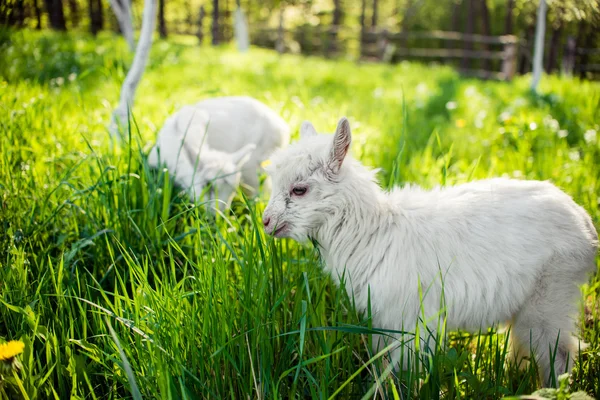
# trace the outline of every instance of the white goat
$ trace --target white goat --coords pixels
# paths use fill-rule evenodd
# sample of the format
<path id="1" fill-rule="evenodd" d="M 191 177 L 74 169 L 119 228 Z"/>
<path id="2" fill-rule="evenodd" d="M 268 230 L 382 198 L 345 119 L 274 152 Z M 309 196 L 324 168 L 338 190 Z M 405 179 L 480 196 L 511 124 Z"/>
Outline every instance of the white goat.
<path id="1" fill-rule="evenodd" d="M 264 104 L 257 100 L 249 97 L 220 97 L 205 100 L 193 105 L 185 106 L 169 117 L 159 133 L 156 144 L 149 153 L 148 162 L 151 167 L 165 165 L 175 177 L 175 182 L 188 190 L 193 200 L 199 200 L 205 193 L 211 206 L 216 202 L 221 210 L 228 206 L 239 184 L 251 195 L 257 194 L 259 186 L 258 174 L 261 170 L 260 163 L 268 158 L 275 150 L 288 144 L 289 140 L 289 127 L 277 114 Z M 209 186 L 208 194 L 203 192 Z"/>
<path id="2" fill-rule="evenodd" d="M 360 310 L 366 310 L 370 288 L 373 325 L 380 328 L 414 333 L 422 317 L 428 320 L 439 317 L 441 307 L 445 307 L 448 329 L 480 330 L 506 321 L 512 324 L 511 335 L 526 353 L 533 348 L 544 379 L 549 383 L 552 367 L 557 375 L 569 368 L 569 356 L 577 354 L 579 341 L 572 336 L 576 331 L 573 318 L 579 293 L 578 287 L 595 268 L 598 237 L 589 215 L 566 194 L 548 182 L 501 179 L 484 180 L 427 191 L 412 185 L 386 193 L 378 186 L 373 173 L 347 154 L 351 141 L 349 122 L 344 117 L 339 123 L 334 136 L 318 134 L 309 122 L 302 124 L 300 141 L 274 154 L 267 169 L 272 179 L 272 194 L 263 216 L 264 231 L 276 237 L 289 237 L 298 241 L 315 240 L 325 261 L 325 268 L 337 282 L 344 274 L 347 287 Z M 400 348 L 390 353 L 394 364 L 400 359 Z M 420 328 L 419 340 L 430 339 Z M 551 351 L 557 344 L 558 348 L 551 363 Z M 382 348 L 381 341 L 376 340 L 376 350 Z M 436 327 L 427 326 L 434 334 Z"/>

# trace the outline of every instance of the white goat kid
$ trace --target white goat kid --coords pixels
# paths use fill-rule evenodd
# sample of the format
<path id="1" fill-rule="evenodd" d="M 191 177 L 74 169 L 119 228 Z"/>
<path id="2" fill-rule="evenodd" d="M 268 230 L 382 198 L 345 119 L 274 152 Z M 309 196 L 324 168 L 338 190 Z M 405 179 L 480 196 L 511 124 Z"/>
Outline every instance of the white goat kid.
<path id="1" fill-rule="evenodd" d="M 378 186 L 374 174 L 347 154 L 351 141 L 349 121 L 342 118 L 334 135 L 318 135 L 312 125 L 306 121 L 302 126 L 300 141 L 274 154 L 267 169 L 272 178 L 273 190 L 263 216 L 264 231 L 276 237 L 289 237 L 299 241 L 314 239 L 320 249 L 326 269 L 337 282 L 344 275 L 347 287 L 360 310 L 366 310 L 370 288 L 373 325 L 385 329 L 414 333 L 422 317 L 427 321 L 439 317 L 441 306 L 445 307 L 448 329 L 480 330 L 505 321 L 512 324 L 511 335 L 526 353 L 533 348 L 544 380 L 550 383 L 552 367 L 555 377 L 569 368 L 569 358 L 577 354 L 579 343 L 572 335 L 576 332 L 573 315 L 577 309 L 578 287 L 595 268 L 598 237 L 589 215 L 566 194 L 548 182 L 493 179 L 427 191 L 411 185 L 386 193 Z M 390 354 L 394 363 L 399 361 L 401 351 L 399 347 Z M 429 340 L 421 327 L 420 340 Z M 377 350 L 383 347 L 380 340 L 375 340 Z M 427 326 L 434 335 L 436 327 Z M 404 346 L 412 351 L 412 342 Z M 408 356 L 404 350 L 404 368 Z"/>
<path id="2" fill-rule="evenodd" d="M 188 190 L 192 199 L 199 200 L 203 195 L 212 207 L 217 202 L 218 208 L 222 210 L 228 206 L 239 185 L 250 195 L 257 194 L 259 187 L 258 175 L 262 169 L 260 163 L 268 158 L 275 150 L 289 144 L 289 127 L 281 117 L 260 101 L 249 97 L 219 97 L 205 100 L 193 105 L 183 107 L 168 118 L 159 133 L 156 144 L 149 153 L 148 162 L 151 167 L 165 165 L 174 176 L 175 182 Z M 265 186 L 268 191 L 269 181 Z"/>

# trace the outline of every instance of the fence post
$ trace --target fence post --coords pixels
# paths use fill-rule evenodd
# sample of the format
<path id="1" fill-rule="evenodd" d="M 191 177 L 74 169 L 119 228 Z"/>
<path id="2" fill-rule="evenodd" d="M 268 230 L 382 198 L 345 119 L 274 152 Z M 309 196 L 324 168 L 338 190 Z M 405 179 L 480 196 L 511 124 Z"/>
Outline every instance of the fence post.
<path id="1" fill-rule="evenodd" d="M 501 69 L 504 80 L 508 81 L 512 79 L 514 75 L 516 66 L 517 52 L 517 42 L 513 41 L 504 44 L 504 51 Z"/>
<path id="2" fill-rule="evenodd" d="M 563 58 L 562 67 L 562 73 L 568 76 L 572 76 L 574 71 L 575 64 L 576 48 L 576 39 L 572 36 L 568 36 L 567 38 L 565 50 Z"/>

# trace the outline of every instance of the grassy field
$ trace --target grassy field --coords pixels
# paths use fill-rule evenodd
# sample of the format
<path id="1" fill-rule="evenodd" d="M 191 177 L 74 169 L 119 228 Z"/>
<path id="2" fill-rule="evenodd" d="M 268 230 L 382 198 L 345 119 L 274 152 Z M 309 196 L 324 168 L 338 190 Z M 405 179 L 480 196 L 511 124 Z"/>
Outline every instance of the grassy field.
<path id="1" fill-rule="evenodd" d="M 410 63 L 390 66 L 287 56 L 256 49 L 243 56 L 231 48 L 201 48 L 184 38 L 155 42 L 149 66 L 139 88 L 133 115 L 136 124 L 127 147 L 112 146 L 106 128 L 131 56 L 122 40 L 110 35 L 98 37 L 24 32 L 0 35 L 0 340 L 23 340 L 22 371 L 0 369 L 0 398 L 159 398 L 355 398 L 379 396 L 383 398 L 478 399 L 530 393 L 540 387 L 533 365 L 520 370 L 506 360 L 506 335 L 492 331 L 479 335 L 448 331 L 430 353 L 422 349 L 427 362 L 397 376 L 387 375 L 380 359 L 374 359 L 368 345 L 372 325 L 368 314 L 358 314 L 347 294 L 322 273 L 314 248 L 266 237 L 258 222 L 265 201 L 236 199 L 235 213 L 212 221 L 173 186 L 167 174 L 149 170 L 144 159 L 165 117 L 182 105 L 216 95 L 251 95 L 268 104 L 289 122 L 296 136 L 301 120 L 310 119 L 320 131 L 333 131 L 339 116 L 347 115 L 353 126 L 353 153 L 367 165 L 381 168 L 380 177 L 384 187 L 412 182 L 428 187 L 502 175 L 531 179 L 548 179 L 564 189 L 600 223 L 600 84 L 556 77 L 543 78 L 539 96 L 528 92 L 529 77 L 520 77 L 510 83 L 463 79 L 452 69 Z M 593 278 L 581 291 L 580 333 L 591 345 L 577 363 L 571 385 L 600 399 L 600 278 Z"/>

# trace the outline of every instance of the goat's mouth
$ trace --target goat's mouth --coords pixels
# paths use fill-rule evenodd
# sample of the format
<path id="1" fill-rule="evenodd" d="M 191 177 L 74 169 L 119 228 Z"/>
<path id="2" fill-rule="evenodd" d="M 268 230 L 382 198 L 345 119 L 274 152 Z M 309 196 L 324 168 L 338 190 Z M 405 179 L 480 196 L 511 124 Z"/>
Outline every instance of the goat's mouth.
<path id="1" fill-rule="evenodd" d="M 281 238 L 288 232 L 287 227 L 288 229 L 288 225 L 285 223 L 284 223 L 277 227 L 277 228 L 272 234 L 274 237 Z"/>

